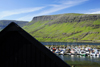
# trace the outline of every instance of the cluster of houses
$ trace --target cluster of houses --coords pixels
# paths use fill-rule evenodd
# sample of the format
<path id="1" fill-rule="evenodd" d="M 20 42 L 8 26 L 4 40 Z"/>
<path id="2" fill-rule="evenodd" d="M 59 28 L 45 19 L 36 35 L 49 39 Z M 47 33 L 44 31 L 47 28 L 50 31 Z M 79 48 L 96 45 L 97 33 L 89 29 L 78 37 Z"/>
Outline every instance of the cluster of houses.
<path id="1" fill-rule="evenodd" d="M 88 56 L 100 56 L 100 50 L 96 48 L 86 47 L 82 46 L 78 46 L 77 48 L 77 46 L 73 47 L 67 46 L 69 47 L 52 47 L 54 46 L 48 47 L 46 46 L 49 50 L 56 54 L 63 55 L 75 55 Z"/>

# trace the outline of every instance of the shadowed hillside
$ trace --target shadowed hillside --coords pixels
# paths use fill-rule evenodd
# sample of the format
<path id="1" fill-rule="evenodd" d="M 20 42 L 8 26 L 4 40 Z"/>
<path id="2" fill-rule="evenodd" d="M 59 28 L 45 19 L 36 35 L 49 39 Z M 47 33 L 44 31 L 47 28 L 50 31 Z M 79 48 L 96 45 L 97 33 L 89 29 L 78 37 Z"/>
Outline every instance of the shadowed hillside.
<path id="1" fill-rule="evenodd" d="M 4 29 L 9 23 L 14 22 L 18 24 L 18 25 L 22 27 L 26 25 L 28 22 L 29 21 L 21 21 L 9 20 L 0 20 L 0 30 Z"/>
<path id="2" fill-rule="evenodd" d="M 100 14 L 78 14 L 70 13 L 68 14 L 63 14 L 55 15 L 39 16 L 33 18 L 31 22 L 29 22 L 26 26 L 22 27 L 33 36 L 37 39 L 42 42 L 100 42 Z"/>

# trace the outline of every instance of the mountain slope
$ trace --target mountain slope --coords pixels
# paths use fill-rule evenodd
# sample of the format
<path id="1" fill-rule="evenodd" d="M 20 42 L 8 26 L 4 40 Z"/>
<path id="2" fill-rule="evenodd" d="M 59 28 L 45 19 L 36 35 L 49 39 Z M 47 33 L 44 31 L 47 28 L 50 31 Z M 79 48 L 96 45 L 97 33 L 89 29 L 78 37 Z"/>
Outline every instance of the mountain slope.
<path id="1" fill-rule="evenodd" d="M 42 42 L 100 42 L 100 30 L 99 32 L 100 28 L 100 14 L 77 14 L 71 13 L 69 14 L 64 14 L 54 15 L 42 16 L 34 17 L 30 23 L 29 23 L 25 26 L 22 28 L 24 29 L 28 32 L 38 40 Z"/>
<path id="2" fill-rule="evenodd" d="M 26 25 L 28 22 L 29 21 L 21 21 L 9 20 L 0 20 L 0 30 L 4 29 L 9 23 L 14 22 L 18 24 L 18 25 L 22 27 Z"/>

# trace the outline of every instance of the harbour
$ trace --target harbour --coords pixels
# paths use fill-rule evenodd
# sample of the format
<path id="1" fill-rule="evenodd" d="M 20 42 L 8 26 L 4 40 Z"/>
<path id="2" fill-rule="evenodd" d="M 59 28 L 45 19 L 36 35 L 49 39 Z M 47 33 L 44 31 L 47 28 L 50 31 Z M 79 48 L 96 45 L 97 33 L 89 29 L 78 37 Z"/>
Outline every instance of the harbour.
<path id="1" fill-rule="evenodd" d="M 59 46 L 55 45 L 57 46 L 50 45 L 52 46 L 48 45 L 50 46 L 46 45 L 47 48 L 54 53 L 60 55 L 77 55 L 86 56 L 90 56 L 94 57 L 95 56 L 100 57 L 100 48 L 98 46 L 98 49 L 96 44 L 96 47 L 89 45 L 85 46 L 83 45 L 79 46 L 81 45 L 76 46 L 70 45 L 72 46 L 67 45 L 67 46 L 62 45 L 61 47 L 61 45 Z"/>
<path id="2" fill-rule="evenodd" d="M 50 43 L 46 42 L 45 43 L 41 43 L 43 44 L 51 51 L 59 57 L 70 65 L 72 66 L 73 65 L 77 65 L 74 67 L 78 67 L 79 66 L 80 67 L 80 65 L 85 65 L 83 67 L 87 66 L 85 67 L 89 66 L 87 67 L 91 66 L 89 67 L 95 67 L 95 65 L 98 65 L 96 67 L 100 67 L 99 62 L 100 64 L 100 44 L 98 43 L 71 43 L 63 42 L 65 43 L 61 42 L 55 42 L 57 43 L 53 42 L 55 43 L 51 42 L 52 43 L 48 42 Z"/>

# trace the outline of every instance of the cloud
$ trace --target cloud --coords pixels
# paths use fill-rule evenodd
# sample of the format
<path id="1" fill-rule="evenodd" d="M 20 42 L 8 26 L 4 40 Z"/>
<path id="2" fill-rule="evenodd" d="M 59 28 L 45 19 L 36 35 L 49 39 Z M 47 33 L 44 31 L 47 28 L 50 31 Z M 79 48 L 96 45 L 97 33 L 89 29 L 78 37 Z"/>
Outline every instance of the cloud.
<path id="1" fill-rule="evenodd" d="M 52 4 L 48 6 L 51 6 L 51 8 L 43 11 L 42 12 L 37 15 L 39 16 L 40 15 L 44 15 L 52 13 L 63 9 L 70 8 L 70 7 L 78 5 L 86 1 L 89 1 L 87 0 L 64 0 L 60 1 L 56 4 Z M 59 4 L 58 5 L 58 3 L 59 3 Z"/>
<path id="2" fill-rule="evenodd" d="M 100 14 L 100 11 L 95 11 L 97 12 L 93 12 L 90 14 Z"/>
<path id="3" fill-rule="evenodd" d="M 98 9 L 92 9 L 88 10 L 85 14 L 100 14 L 100 8 L 96 8 Z"/>
<path id="4" fill-rule="evenodd" d="M 61 10 L 72 7 L 73 6 L 79 5 L 80 4 L 86 1 L 89 1 L 87 0 L 55 0 L 55 3 L 54 1 L 55 4 L 52 4 L 48 5 L 45 7 L 46 9 L 37 14 L 33 15 L 28 15 L 17 19 L 20 20 L 25 20 L 23 19 L 31 20 L 33 17 L 43 15 L 47 15 Z"/>
<path id="5" fill-rule="evenodd" d="M 26 15 L 26 16 L 18 18 L 15 20 L 20 20 L 21 21 L 22 20 L 31 21 L 34 16 L 32 15 Z"/>
<path id="6" fill-rule="evenodd" d="M 0 18 L 2 18 L 13 15 L 19 14 L 32 12 L 40 10 L 44 8 L 45 7 L 36 7 L 34 8 L 26 8 L 13 10 L 5 11 L 0 12 Z"/>

